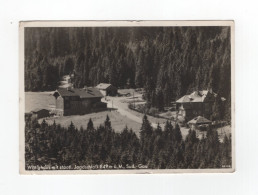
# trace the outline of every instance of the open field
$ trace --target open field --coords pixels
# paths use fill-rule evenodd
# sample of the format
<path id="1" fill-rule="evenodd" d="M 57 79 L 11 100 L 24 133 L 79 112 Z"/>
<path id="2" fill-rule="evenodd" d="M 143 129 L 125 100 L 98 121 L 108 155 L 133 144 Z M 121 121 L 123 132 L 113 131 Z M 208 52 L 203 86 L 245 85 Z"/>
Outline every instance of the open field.
<path id="1" fill-rule="evenodd" d="M 55 106 L 55 99 L 53 95 L 52 97 L 53 92 L 25 92 L 25 112 L 29 112 L 35 109 L 40 108 L 50 109 L 54 107 L 52 106 Z"/>
<path id="2" fill-rule="evenodd" d="M 112 126 L 116 132 L 119 132 L 123 130 L 123 129 L 126 125 L 138 134 L 141 126 L 141 123 L 132 120 L 125 116 L 122 116 L 121 114 L 114 110 L 110 111 L 106 111 L 88 114 L 86 115 L 76 115 L 72 116 L 56 117 L 47 118 L 46 120 L 50 125 L 55 120 L 57 124 L 59 124 L 62 126 L 67 127 L 73 120 L 73 122 L 77 128 L 80 128 L 82 125 L 85 129 L 90 118 L 91 118 L 93 122 L 95 127 L 100 126 L 98 125 L 103 124 L 106 118 L 107 114 L 109 115 L 112 125 Z M 29 112 L 33 110 L 38 108 L 42 108 L 51 109 L 55 104 L 55 98 L 50 95 L 54 92 L 26 92 L 25 95 L 25 112 Z M 38 121 L 41 123 L 42 119 Z"/>
<path id="3" fill-rule="evenodd" d="M 85 129 L 90 118 L 92 119 L 95 127 L 99 126 L 99 125 L 104 123 L 107 115 L 109 115 L 112 125 L 112 126 L 116 132 L 121 132 L 126 125 L 130 128 L 139 136 L 140 127 L 142 122 L 143 114 L 135 111 L 128 108 L 128 101 L 132 101 L 132 96 L 128 97 L 108 97 L 108 107 L 118 109 L 116 110 L 99 112 L 83 115 L 78 115 L 58 117 L 50 117 L 45 120 L 50 124 L 52 124 L 54 120 L 62 126 L 66 127 L 70 125 L 71 121 L 74 123 L 77 128 L 84 127 Z M 55 98 L 50 95 L 54 92 L 25 92 L 25 112 L 29 112 L 37 108 L 42 108 L 51 109 L 55 104 Z M 163 129 L 166 119 L 160 118 L 156 118 L 148 115 L 148 118 L 154 128 L 157 126 L 157 123 L 160 123 L 160 125 Z M 222 140 L 225 134 L 228 135 L 231 133 L 231 126 L 225 126 L 217 129 L 219 135 L 219 139 Z M 185 127 L 181 127 L 181 132 L 184 140 L 190 129 Z M 205 132 L 197 131 L 197 135 L 200 139 L 202 135 L 207 133 Z M 136 93 L 136 97 L 141 95 Z M 42 119 L 38 121 L 42 123 Z M 140 100 L 139 96 L 136 98 Z M 132 92 L 132 90 L 129 91 Z"/>
<path id="4" fill-rule="evenodd" d="M 141 125 L 141 124 L 134 121 L 130 119 L 125 116 L 123 116 L 116 111 L 117 110 L 113 110 L 111 111 L 106 111 L 94 113 L 84 115 L 62 116 L 64 117 L 53 117 L 47 118 L 45 119 L 47 123 L 52 124 L 53 124 L 54 121 L 64 127 L 68 127 L 72 121 L 74 124 L 78 129 L 82 126 L 83 128 L 87 128 L 87 125 L 90 118 L 92 119 L 95 128 L 104 123 L 105 120 L 107 115 L 109 116 L 113 129 L 117 132 L 121 132 L 127 124 L 128 129 L 132 128 L 135 133 L 139 136 L 139 132 Z M 40 119 L 39 122 L 41 123 L 43 119 Z"/>

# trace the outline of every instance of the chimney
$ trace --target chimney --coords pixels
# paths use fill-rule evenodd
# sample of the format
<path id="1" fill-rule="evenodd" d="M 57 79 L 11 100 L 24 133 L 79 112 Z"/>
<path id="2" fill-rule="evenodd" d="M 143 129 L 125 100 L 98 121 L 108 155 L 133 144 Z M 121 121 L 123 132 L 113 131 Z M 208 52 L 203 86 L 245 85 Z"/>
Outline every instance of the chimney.
<path id="1" fill-rule="evenodd" d="M 212 95 L 213 91 L 211 87 L 207 89 L 209 90 L 207 91 L 209 91 Z"/>
<path id="2" fill-rule="evenodd" d="M 83 89 L 87 92 L 88 90 L 87 86 L 85 85 Z"/>

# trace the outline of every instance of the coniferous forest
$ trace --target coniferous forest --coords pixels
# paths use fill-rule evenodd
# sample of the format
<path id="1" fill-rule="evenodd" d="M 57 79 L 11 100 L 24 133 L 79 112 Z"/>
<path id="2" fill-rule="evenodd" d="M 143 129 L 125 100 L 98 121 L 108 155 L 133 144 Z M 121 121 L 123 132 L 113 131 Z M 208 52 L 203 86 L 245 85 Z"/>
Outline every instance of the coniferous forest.
<path id="1" fill-rule="evenodd" d="M 163 132 L 159 125 L 153 129 L 146 115 L 143 117 L 142 126 L 140 132 L 140 138 L 130 129 L 125 127 L 121 133 L 114 132 L 108 116 L 101 126 L 95 128 L 91 118 L 89 121 L 86 129 L 81 128 L 77 129 L 72 122 L 68 128 L 64 128 L 54 122 L 51 126 L 44 121 L 40 125 L 36 120 L 32 120 L 30 117 L 26 117 L 25 137 L 25 163 L 26 170 L 33 170 L 88 169 L 135 169 L 139 168 L 160 169 L 175 169 L 220 168 L 231 168 L 231 137 L 225 136 L 223 143 L 219 142 L 217 130 L 209 130 L 206 137 L 199 140 L 196 136 L 195 130 L 189 130 L 187 137 L 183 141 L 179 125 L 174 126 L 167 120 Z"/>
<path id="2" fill-rule="evenodd" d="M 145 88 L 145 98 L 151 107 L 161 107 L 169 105 L 170 102 L 175 100 L 183 95 L 191 93 L 194 90 L 212 88 L 219 96 L 227 98 L 226 104 L 223 105 L 222 119 L 230 121 L 231 117 L 231 56 L 230 27 L 225 27 L 214 26 L 212 27 L 83 27 L 65 28 L 61 27 L 57 28 L 46 27 L 42 28 L 25 28 L 25 91 L 38 91 L 55 90 L 63 75 L 74 73 L 75 77 L 74 84 L 75 87 L 94 86 L 101 82 L 110 83 L 119 88 Z"/>

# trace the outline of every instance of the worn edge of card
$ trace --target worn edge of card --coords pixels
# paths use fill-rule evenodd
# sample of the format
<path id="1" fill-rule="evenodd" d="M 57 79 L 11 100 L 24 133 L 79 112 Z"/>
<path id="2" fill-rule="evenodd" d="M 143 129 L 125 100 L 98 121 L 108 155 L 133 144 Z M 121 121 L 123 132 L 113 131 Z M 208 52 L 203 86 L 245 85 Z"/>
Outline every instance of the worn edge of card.
<path id="1" fill-rule="evenodd" d="M 138 21 L 134 20 L 130 21 L 106 21 L 101 21 L 20 21 L 19 24 L 19 173 L 23 175 L 66 175 L 89 174 L 168 174 L 175 173 L 173 174 L 206 173 L 233 173 L 236 171 L 235 152 L 235 24 L 233 20 L 204 20 L 196 21 L 198 20 L 166 21 Z M 231 37 L 231 114 L 232 158 L 232 168 L 208 169 L 151 169 L 107 170 L 42 170 L 38 171 L 30 170 L 25 170 L 25 122 L 25 96 L 24 83 L 25 79 L 24 74 L 24 28 L 27 27 L 113 27 L 120 27 L 127 26 L 125 27 L 162 26 L 169 26 L 173 27 L 178 26 L 230 26 Z"/>

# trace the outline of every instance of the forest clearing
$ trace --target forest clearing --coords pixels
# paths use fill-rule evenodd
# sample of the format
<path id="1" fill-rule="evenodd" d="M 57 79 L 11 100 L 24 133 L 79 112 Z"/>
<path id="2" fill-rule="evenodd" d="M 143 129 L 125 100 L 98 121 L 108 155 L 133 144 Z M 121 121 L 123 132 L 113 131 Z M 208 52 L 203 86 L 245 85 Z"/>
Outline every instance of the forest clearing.
<path id="1" fill-rule="evenodd" d="M 127 97 L 111 97 L 103 98 L 102 101 L 106 101 L 108 106 L 108 110 L 99 112 L 82 115 L 61 116 L 59 117 L 56 116 L 44 118 L 49 125 L 53 124 L 55 120 L 55 122 L 63 127 L 67 127 L 73 122 L 76 128 L 80 130 L 80 127 L 86 128 L 90 118 L 97 127 L 105 121 L 107 114 L 109 117 L 113 128 L 117 133 L 121 132 L 126 125 L 130 129 L 131 129 L 139 136 L 140 129 L 142 121 L 144 114 L 141 113 L 128 108 L 128 104 L 135 100 L 135 102 L 139 101 L 142 103 L 144 103 L 141 97 L 141 94 L 137 93 L 134 89 L 123 89 L 118 91 L 121 93 L 127 93 L 134 94 L 134 96 L 130 95 Z M 29 112 L 35 109 L 42 108 L 48 109 L 50 110 L 54 108 L 55 104 L 55 98 L 52 96 L 53 92 L 26 92 L 25 95 L 25 111 Z M 156 128 L 159 123 L 163 130 L 166 120 L 168 119 L 154 117 L 148 115 L 148 119 L 153 127 Z M 231 127 L 228 125 L 217 129 L 219 138 L 222 141 L 225 135 L 229 135 L 231 132 Z M 180 126 L 180 128 L 183 139 L 188 135 L 189 128 Z M 200 140 L 203 135 L 207 135 L 205 131 L 197 131 L 197 136 Z M 39 119 L 40 124 L 44 119 Z"/>

